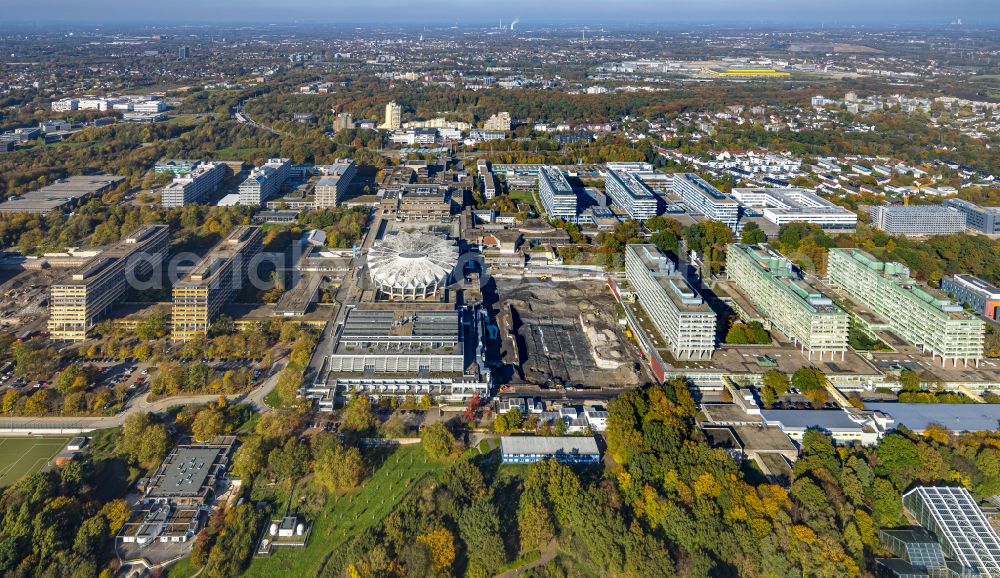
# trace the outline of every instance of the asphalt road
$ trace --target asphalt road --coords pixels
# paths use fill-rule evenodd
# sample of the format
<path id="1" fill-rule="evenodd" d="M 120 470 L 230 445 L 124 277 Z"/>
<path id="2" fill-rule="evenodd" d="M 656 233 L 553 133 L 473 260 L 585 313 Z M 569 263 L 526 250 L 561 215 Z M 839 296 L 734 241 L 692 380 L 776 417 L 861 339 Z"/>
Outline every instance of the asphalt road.
<path id="1" fill-rule="evenodd" d="M 120 427 L 128 416 L 138 413 L 163 412 L 173 407 L 191 404 L 202 404 L 217 400 L 219 394 L 182 396 L 165 398 L 149 402 L 149 392 L 131 400 L 125 410 L 113 416 L 101 417 L 20 417 L 0 418 L 0 430 L 17 430 L 15 431 L 0 431 L 0 435 L 21 435 L 30 432 L 32 428 L 44 429 L 65 428 L 81 428 L 98 429 Z M 263 413 L 272 409 L 264 403 L 264 399 L 277 385 L 279 371 L 284 368 L 286 361 L 282 360 L 273 365 L 272 374 L 256 388 L 246 393 L 224 396 L 230 401 L 236 403 L 248 403 L 257 411 Z"/>

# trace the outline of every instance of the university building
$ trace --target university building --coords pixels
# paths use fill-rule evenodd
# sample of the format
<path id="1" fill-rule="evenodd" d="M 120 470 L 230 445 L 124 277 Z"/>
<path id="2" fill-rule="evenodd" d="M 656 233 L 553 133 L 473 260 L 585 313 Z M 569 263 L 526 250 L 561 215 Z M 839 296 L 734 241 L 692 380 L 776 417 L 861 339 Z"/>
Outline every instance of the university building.
<path id="1" fill-rule="evenodd" d="M 909 269 L 900 263 L 882 262 L 862 250 L 833 248 L 829 252 L 828 270 L 830 281 L 862 306 L 874 313 L 880 319 L 868 320 L 859 315 L 859 319 L 871 331 L 888 330 L 935 358 L 940 357 L 943 366 L 950 360 L 956 368 L 960 360 L 967 365 L 970 360 L 977 364 L 983 356 L 985 326 L 981 320 L 967 313 L 962 306 L 928 287 L 919 285 L 910 275 Z"/>
<path id="2" fill-rule="evenodd" d="M 253 259 L 260 251 L 263 234 L 261 228 L 256 226 L 239 226 L 217 245 L 182 279 L 173 286 L 173 306 L 172 310 L 173 340 L 186 341 L 207 333 L 210 323 L 219 312 L 246 284 Z"/>
<path id="3" fill-rule="evenodd" d="M 168 226 L 163 225 L 142 225 L 115 245 L 103 251 L 70 273 L 68 278 L 51 286 L 50 292 L 48 330 L 52 338 L 78 341 L 86 338 L 87 332 L 127 295 L 129 277 L 142 280 L 153 271 L 159 268 L 167 252 L 169 240 Z"/>

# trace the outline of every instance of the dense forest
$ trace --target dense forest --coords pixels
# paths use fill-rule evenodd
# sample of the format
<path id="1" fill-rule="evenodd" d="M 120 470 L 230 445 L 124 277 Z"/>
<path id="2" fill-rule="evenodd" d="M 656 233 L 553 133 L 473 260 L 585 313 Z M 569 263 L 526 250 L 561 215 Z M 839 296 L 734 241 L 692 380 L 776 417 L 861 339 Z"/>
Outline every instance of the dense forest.
<path id="1" fill-rule="evenodd" d="M 934 427 L 923 437 L 903 431 L 889 435 L 875 448 L 836 448 L 822 432 L 807 433 L 790 491 L 765 481 L 751 464 L 737 464 L 726 451 L 710 448 L 694 424 L 695 406 L 683 379 L 668 384 L 625 393 L 609 403 L 608 470 L 591 466 L 572 467 L 548 461 L 526 466 L 498 466 L 495 454 L 455 462 L 437 480 L 415 489 L 380 525 L 358 536 L 328 559 L 323 576 L 489 576 L 516 560 L 530 560 L 555 546 L 556 558 L 527 576 L 803 576 L 841 577 L 866 575 L 873 556 L 884 553 L 877 536 L 878 528 L 903 524 L 901 493 L 918 483 L 963 484 L 979 496 L 992 495 L 1000 482 L 1000 439 L 993 434 L 952 437 Z"/>

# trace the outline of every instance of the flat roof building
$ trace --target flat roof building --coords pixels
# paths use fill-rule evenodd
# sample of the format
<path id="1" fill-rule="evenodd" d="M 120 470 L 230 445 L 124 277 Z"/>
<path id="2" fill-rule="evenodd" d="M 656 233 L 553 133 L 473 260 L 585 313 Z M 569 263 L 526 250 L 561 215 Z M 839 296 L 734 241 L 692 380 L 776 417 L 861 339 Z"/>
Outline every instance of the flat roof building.
<path id="1" fill-rule="evenodd" d="M 173 305 L 172 312 L 173 340 L 186 341 L 207 333 L 211 321 L 218 313 L 245 285 L 255 257 L 260 251 L 263 236 L 262 229 L 257 226 L 238 226 L 218 244 L 178 282 L 173 286 Z"/>
<path id="2" fill-rule="evenodd" d="M 117 537 L 124 544 L 137 544 L 141 549 L 156 543 L 183 543 L 193 538 L 202 527 L 213 507 L 218 492 L 225 489 L 227 468 L 235 447 L 236 437 L 224 436 L 207 443 L 179 445 L 172 449 L 156 471 L 141 487 L 143 495 L 134 507 L 130 520 L 124 524 Z"/>
<path id="3" fill-rule="evenodd" d="M 239 187 L 239 201 L 241 205 L 262 205 L 269 199 L 278 195 L 291 172 L 291 164 L 288 159 L 272 158 L 260 167 L 255 167 Z"/>
<path id="4" fill-rule="evenodd" d="M 547 459 L 554 459 L 561 463 L 570 464 L 599 464 L 601 460 L 601 454 L 595 439 L 590 436 L 502 436 L 501 441 L 502 462 L 510 464 L 521 464 L 532 463 Z"/>
<path id="5" fill-rule="evenodd" d="M 551 219 L 560 219 L 566 221 L 575 222 L 577 218 L 577 197 L 572 187 L 560 169 L 556 167 L 545 165 L 538 168 L 538 189 L 540 198 L 547 216 Z"/>
<path id="6" fill-rule="evenodd" d="M 658 202 L 656 197 L 650 189 L 638 177 L 631 173 L 623 170 L 608 168 L 606 172 L 605 185 L 605 191 L 615 204 L 625 210 L 632 219 L 643 220 L 656 216 L 658 209 Z"/>
<path id="7" fill-rule="evenodd" d="M 902 264 L 891 262 L 881 262 L 866 252 L 856 249 L 833 248 L 829 250 L 828 270 L 831 283 L 842 289 L 853 299 L 885 320 L 884 324 L 861 320 L 869 325 L 870 330 L 887 329 L 901 338 L 935 357 L 941 356 L 942 366 L 950 359 L 956 368 L 959 360 L 966 364 L 971 360 L 978 364 L 983 355 L 985 328 L 983 321 L 967 313 L 961 305 L 950 300 L 940 293 L 919 284 L 910 277 L 909 269 Z"/>
<path id="8" fill-rule="evenodd" d="M 330 355 L 325 359 L 320 379 L 305 388 L 305 396 L 317 400 L 320 409 L 333 410 L 337 397 L 348 398 L 354 395 L 366 395 L 373 399 L 390 398 L 402 401 L 408 396 L 415 398 L 425 395 L 447 401 L 463 401 L 477 394 L 485 399 L 491 391 L 488 372 L 481 372 L 483 347 L 472 319 L 463 319 L 463 313 L 448 303 L 399 304 L 393 303 L 373 303 L 350 310 L 334 341 Z"/>
<path id="9" fill-rule="evenodd" d="M 966 215 L 966 228 L 989 234 L 1000 234 L 1000 207 L 983 207 L 962 199 L 956 198 L 948 198 L 941 205 L 957 210 Z"/>
<path id="10" fill-rule="evenodd" d="M 912 236 L 936 235 L 953 233 L 965 231 L 966 226 L 966 214 L 954 208 L 934 205 L 914 205 L 910 206 L 896 205 L 889 206 L 873 206 L 869 208 L 872 219 L 872 225 L 880 230 L 890 233 Z"/>
<path id="11" fill-rule="evenodd" d="M 732 196 L 724 194 L 699 176 L 692 173 L 673 173 L 673 192 L 679 196 L 690 212 L 703 215 L 710 219 L 722 222 L 733 230 L 737 229 L 740 215 L 739 204 Z"/>
<path id="12" fill-rule="evenodd" d="M 626 277 L 635 291 L 640 303 L 677 358 L 710 358 L 715 347 L 717 316 L 685 276 L 675 268 L 674 263 L 653 244 L 631 244 L 626 247 L 625 262 Z"/>
<path id="13" fill-rule="evenodd" d="M 352 373 L 417 373 L 422 371 L 460 374 L 466 369 L 459 313 L 453 309 L 439 310 L 379 309 L 357 308 L 348 313 L 330 361 L 330 371 Z"/>
<path id="14" fill-rule="evenodd" d="M 123 181 L 125 177 L 100 175 L 95 176 L 78 175 L 68 177 L 36 190 L 27 192 L 22 195 L 11 197 L 0 204 L 0 213 L 20 213 L 43 214 L 55 210 L 75 206 L 92 196 L 102 194 L 113 189 Z"/>
<path id="15" fill-rule="evenodd" d="M 816 224 L 827 230 L 855 230 L 858 216 L 853 212 L 837 205 L 819 196 L 810 190 L 799 188 L 733 188 L 732 196 L 741 204 L 749 207 L 762 208 L 763 217 L 779 226 L 793 222 L 803 222 Z"/>
<path id="16" fill-rule="evenodd" d="M 210 194 L 216 190 L 223 181 L 228 173 L 228 165 L 221 163 L 204 163 L 196 166 L 189 171 L 182 174 L 178 174 L 170 184 L 161 191 L 161 206 L 166 208 L 177 207 L 192 203 L 204 201 Z"/>
<path id="17" fill-rule="evenodd" d="M 257 224 L 293 224 L 297 222 L 300 210 L 263 210 L 256 213 L 252 218 L 252 223 Z"/>
<path id="18" fill-rule="evenodd" d="M 1000 429 L 1000 404 L 974 403 L 965 404 L 877 402 L 866 402 L 865 409 L 881 413 L 886 417 L 877 419 L 883 422 L 884 429 L 890 429 L 901 426 L 921 435 L 931 424 L 937 424 L 954 433 L 979 432 L 990 432 Z"/>
<path id="19" fill-rule="evenodd" d="M 315 188 L 315 207 L 320 208 L 328 208 L 338 206 L 344 198 L 357 172 L 357 167 L 352 159 L 342 159 L 333 164 L 322 167 L 323 175 L 317 182 Z"/>
<path id="20" fill-rule="evenodd" d="M 969 306 L 979 314 L 996 321 L 1000 310 L 1000 288 L 972 275 L 959 274 L 952 277 L 946 277 L 941 280 L 941 289 L 959 301 Z"/>
<path id="21" fill-rule="evenodd" d="M 102 252 L 71 272 L 67 278 L 51 286 L 50 291 L 48 330 L 52 338 L 78 341 L 86 339 L 87 332 L 127 295 L 129 281 L 142 279 L 160 266 L 167 253 L 169 241 L 168 227 L 164 225 L 142 225 L 121 241 Z"/>
<path id="22" fill-rule="evenodd" d="M 483 188 L 483 197 L 488 200 L 493 198 L 497 195 L 500 188 L 499 182 L 496 176 L 491 171 L 487 170 L 486 172 L 481 173 Z"/>
<path id="23" fill-rule="evenodd" d="M 182 159 L 165 159 L 158 162 L 154 165 L 154 174 L 161 174 L 168 173 L 177 175 L 189 173 L 202 162 L 200 160 Z"/>
<path id="24" fill-rule="evenodd" d="M 454 206 L 452 192 L 450 188 L 446 185 L 419 183 L 402 184 L 397 189 L 385 191 L 380 207 L 383 212 L 394 217 L 399 220 L 451 220 Z"/>
<path id="25" fill-rule="evenodd" d="M 727 275 L 737 287 L 772 324 L 796 344 L 811 359 L 816 352 L 822 360 L 826 353 L 834 354 L 840 352 L 842 360 L 848 347 L 849 316 L 824 293 L 804 279 L 793 263 L 767 245 L 730 244 L 727 248 Z"/>
<path id="26" fill-rule="evenodd" d="M 1000 577 L 1000 538 L 972 495 L 964 487 L 938 486 L 918 486 L 903 495 L 902 500 L 905 507 L 923 527 L 934 534 L 947 556 L 965 566 L 979 571 L 984 577 Z"/>
<path id="27" fill-rule="evenodd" d="M 214 495 L 218 479 L 223 476 L 232 450 L 233 443 L 218 445 L 199 444 L 178 446 L 170 453 L 150 480 L 144 497 L 145 501 L 168 504 L 190 505 L 207 503 Z"/>
<path id="28" fill-rule="evenodd" d="M 801 442 L 805 432 L 811 429 L 819 430 L 830 435 L 835 443 L 842 445 L 871 445 L 877 443 L 879 436 L 878 432 L 871 424 L 857 418 L 842 409 L 830 410 L 766 409 L 761 411 L 761 415 L 766 425 L 778 427 L 792 439 Z"/>

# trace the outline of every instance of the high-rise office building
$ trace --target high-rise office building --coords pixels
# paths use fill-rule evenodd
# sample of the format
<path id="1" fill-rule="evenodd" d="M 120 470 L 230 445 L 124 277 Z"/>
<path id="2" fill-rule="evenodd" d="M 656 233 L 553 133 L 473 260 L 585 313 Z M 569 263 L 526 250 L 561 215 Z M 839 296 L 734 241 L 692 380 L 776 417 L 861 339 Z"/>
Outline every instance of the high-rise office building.
<path id="1" fill-rule="evenodd" d="M 190 172 L 176 176 L 172 182 L 161 191 L 161 207 L 177 207 L 192 203 L 201 202 L 210 194 L 215 191 L 225 178 L 229 167 L 223 163 L 206 163 L 198 165 Z"/>
<path id="2" fill-rule="evenodd" d="M 263 236 L 261 227 L 251 226 L 238 226 L 218 244 L 173 287 L 172 336 L 175 341 L 186 341 L 207 333 L 210 324 L 223 307 L 245 286 L 254 258 L 260 251 Z"/>
<path id="3" fill-rule="evenodd" d="M 966 215 L 966 228 L 989 234 L 1000 234 L 1000 207 L 983 207 L 962 199 L 956 198 L 950 198 L 943 201 L 943 206 L 955 209 Z"/>
<path id="4" fill-rule="evenodd" d="M 190 48 L 187 46 L 181 46 L 178 51 L 178 59 L 186 59 L 190 57 Z"/>
<path id="5" fill-rule="evenodd" d="M 605 189 L 607 196 L 611 198 L 615 205 L 625 210 L 632 219 L 643 220 L 656 216 L 658 209 L 658 200 L 646 184 L 633 174 L 627 171 L 608 168 L 606 172 Z"/>
<path id="6" fill-rule="evenodd" d="M 399 130 L 402 124 L 401 119 L 402 111 L 402 107 L 394 101 L 387 103 L 385 110 L 385 121 L 381 127 L 386 130 Z"/>
<path id="7" fill-rule="evenodd" d="M 163 225 L 143 225 L 114 245 L 71 272 L 68 278 L 51 286 L 48 327 L 52 339 L 84 340 L 88 331 L 127 295 L 129 278 L 142 280 L 153 270 L 159 268 L 168 248 L 169 240 L 168 226 Z"/>
<path id="8" fill-rule="evenodd" d="M 934 205 L 916 205 L 910 206 L 893 205 L 889 206 L 870 206 L 870 211 L 873 226 L 888 233 L 914 236 L 946 234 L 965 231 L 966 226 L 966 214 L 954 208 Z"/>
<path id="9" fill-rule="evenodd" d="M 315 207 L 320 208 L 329 208 L 338 206 L 347 192 L 353 179 L 358 171 L 352 159 L 342 159 L 331 165 L 319 167 L 323 175 L 317 182 L 315 188 Z"/>
<path id="10" fill-rule="evenodd" d="M 733 197 L 723 193 L 697 175 L 690 173 L 674 173 L 673 178 L 673 192 L 679 196 L 688 209 L 692 213 L 704 215 L 710 219 L 722 222 L 735 231 L 738 227 L 740 214 L 739 205 Z"/>
<path id="11" fill-rule="evenodd" d="M 337 132 L 354 128 L 354 120 L 352 114 L 349 112 L 342 112 L 337 115 L 334 121 L 334 131 Z"/>
<path id="12" fill-rule="evenodd" d="M 803 278 L 794 264 L 783 256 L 766 245 L 729 244 L 727 248 L 727 276 L 771 324 L 792 341 L 811 359 L 817 353 L 822 360 L 828 352 L 832 360 L 834 354 L 840 353 L 842 359 L 848 347 L 849 315 L 834 303 L 827 295 Z"/>
<path id="13" fill-rule="evenodd" d="M 545 165 L 540 167 L 538 171 L 538 188 L 540 198 L 547 216 L 551 219 L 559 219 L 573 222 L 577 221 L 577 197 L 572 187 L 559 168 Z"/>
<path id="14" fill-rule="evenodd" d="M 250 174 L 239 186 L 240 205 L 262 205 L 269 199 L 279 194 L 283 185 L 290 175 L 292 165 L 288 159 L 272 158 L 263 165 L 252 170 Z"/>
<path id="15" fill-rule="evenodd" d="M 881 319 L 861 319 L 872 330 L 886 329 L 913 345 L 941 359 L 943 365 L 951 360 L 956 368 L 959 360 L 966 364 L 971 360 L 977 364 L 983 356 L 985 327 L 983 321 L 967 313 L 961 305 L 927 287 L 922 287 L 909 275 L 909 269 L 900 263 L 882 262 L 862 250 L 833 248 L 829 250 L 828 270 L 830 281 Z"/>
<path id="16" fill-rule="evenodd" d="M 493 115 L 484 123 L 484 130 L 491 131 L 502 131 L 506 132 L 511 130 L 511 115 L 507 112 L 500 112 Z"/>
<path id="17" fill-rule="evenodd" d="M 641 305 L 669 346 L 674 356 L 679 359 L 710 358 L 715 348 L 717 316 L 685 276 L 674 267 L 674 263 L 653 244 L 631 244 L 626 247 L 625 262 L 625 272 L 630 285 L 635 291 Z"/>

